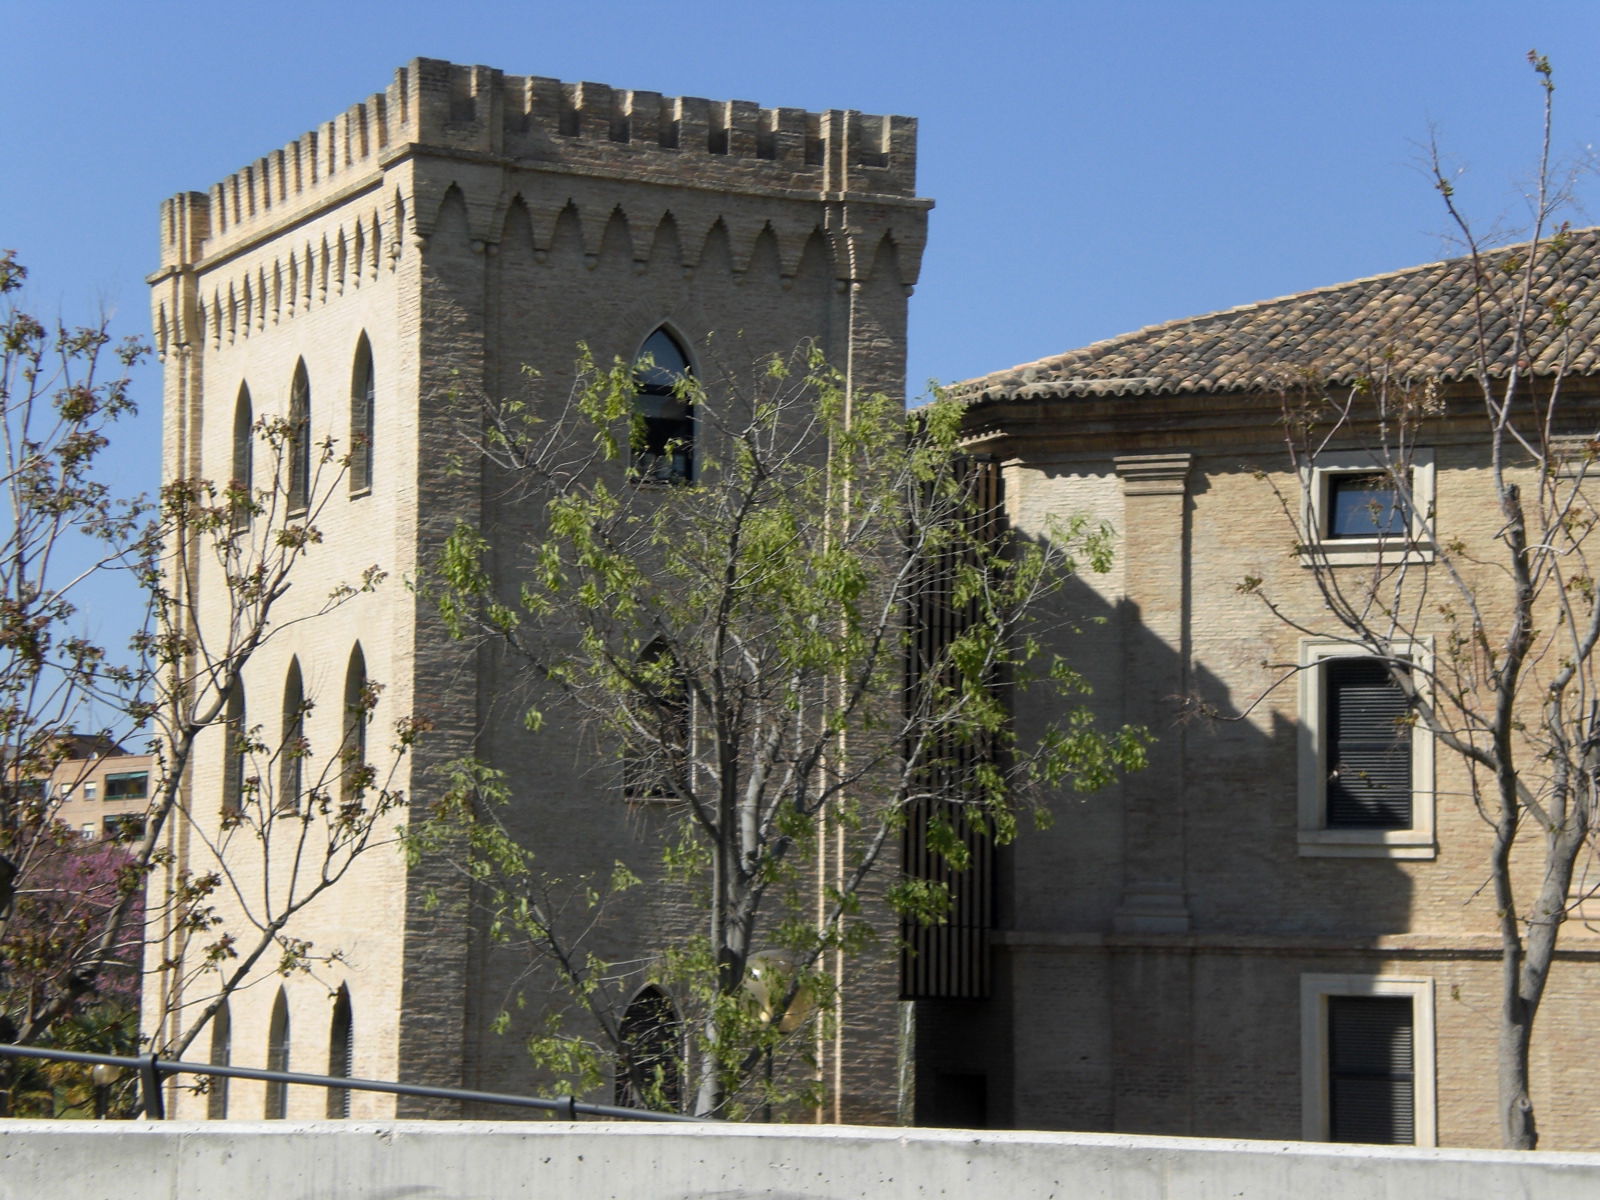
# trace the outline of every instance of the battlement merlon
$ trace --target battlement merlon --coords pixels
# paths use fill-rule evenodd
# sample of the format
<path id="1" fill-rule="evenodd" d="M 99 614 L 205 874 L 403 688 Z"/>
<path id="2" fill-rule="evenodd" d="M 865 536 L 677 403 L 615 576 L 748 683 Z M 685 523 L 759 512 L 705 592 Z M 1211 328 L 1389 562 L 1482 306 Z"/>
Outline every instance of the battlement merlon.
<path id="1" fill-rule="evenodd" d="M 834 197 L 915 198 L 916 119 L 839 110 L 818 112 L 612 88 L 419 58 L 397 70 L 389 87 L 202 192 L 186 192 L 162 202 L 162 268 L 196 262 L 349 188 L 410 147 L 447 155 L 454 153 L 534 165 L 567 166 L 586 172 L 733 191 L 774 191 Z"/>

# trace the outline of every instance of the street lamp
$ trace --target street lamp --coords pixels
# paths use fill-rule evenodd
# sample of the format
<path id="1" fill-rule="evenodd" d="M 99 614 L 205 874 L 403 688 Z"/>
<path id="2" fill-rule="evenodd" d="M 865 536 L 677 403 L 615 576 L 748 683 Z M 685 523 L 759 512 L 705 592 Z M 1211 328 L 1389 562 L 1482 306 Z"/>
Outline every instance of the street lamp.
<path id="1" fill-rule="evenodd" d="M 98 1063 L 91 1069 L 91 1077 L 94 1088 L 95 1118 L 104 1120 L 108 1114 L 111 1088 L 120 1081 L 122 1074 L 121 1069 L 109 1063 Z"/>
<path id="2" fill-rule="evenodd" d="M 758 1019 L 763 1025 L 774 1026 L 782 1034 L 792 1033 L 803 1025 L 815 1007 L 815 998 L 809 986 L 792 987 L 799 968 L 794 956 L 786 951 L 770 949 L 756 952 L 748 956 L 742 988 L 754 1004 Z M 770 1123 L 772 1119 L 771 1095 L 773 1074 L 773 1046 L 769 1043 L 764 1052 L 764 1071 L 768 1098 L 764 1106 L 764 1119 Z"/>
<path id="3" fill-rule="evenodd" d="M 792 954 L 782 950 L 763 950 L 751 954 L 747 960 L 744 989 L 755 1005 L 758 1018 L 762 1024 L 774 1025 L 782 1034 L 798 1030 L 815 1008 L 815 998 L 809 986 L 801 985 L 792 998 L 784 1003 L 799 968 Z"/>

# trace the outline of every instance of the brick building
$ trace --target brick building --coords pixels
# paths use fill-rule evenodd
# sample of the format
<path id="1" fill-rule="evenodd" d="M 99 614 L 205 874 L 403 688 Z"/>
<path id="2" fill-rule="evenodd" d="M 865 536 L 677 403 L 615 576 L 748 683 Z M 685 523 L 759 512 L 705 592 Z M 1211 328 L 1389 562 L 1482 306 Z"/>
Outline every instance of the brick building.
<path id="1" fill-rule="evenodd" d="M 157 347 L 165 363 L 165 477 L 244 480 L 261 489 L 261 452 L 251 461 L 252 425 L 272 417 L 356 452 L 346 478 L 316 517 L 325 541 L 299 571 L 278 620 L 304 616 L 369 562 L 388 572 L 391 582 L 262 649 L 246 667 L 234 720 L 273 747 L 304 736 L 312 751 L 298 771 L 316 774 L 339 744 L 351 679 L 385 685 L 371 722 L 373 747 L 398 715 L 422 713 L 436 726 L 395 782 L 420 804 L 441 788 L 439 767 L 471 750 L 508 774 L 520 834 L 538 835 L 542 864 L 558 875 L 627 857 L 643 818 L 597 761 L 592 731 L 552 720 L 536 738 L 525 729 L 511 683 L 446 636 L 432 602 L 406 588 L 460 519 L 486 530 L 509 559 L 527 517 L 510 506 L 492 465 L 456 450 L 479 397 L 514 395 L 531 368 L 555 396 L 569 387 L 580 342 L 601 362 L 677 352 L 694 370 L 710 336 L 740 335 L 747 361 L 813 340 L 855 388 L 903 388 L 906 299 L 917 275 L 929 203 L 914 195 L 915 122 L 839 110 L 820 113 L 681 98 L 416 59 L 385 90 L 210 188 L 177 196 L 162 206 L 162 267 L 151 277 Z M 212 1053 L 247 1062 L 520 1093 L 540 1090 L 519 1036 L 490 1030 L 516 972 L 468 915 L 463 881 L 444 864 L 371 853 L 295 932 L 343 956 L 316 980 L 297 976 L 238 992 L 212 1040 Z M 839 1119 L 892 1120 L 897 1026 L 890 951 L 843 984 L 846 1033 L 819 1048 Z M 198 749 L 186 796 L 197 826 L 173 829 L 174 870 L 206 871 L 235 767 L 221 727 Z M 225 1101 L 176 1096 L 178 1113 L 320 1115 L 322 1099 L 235 1085 Z M 697 918 L 682 898 L 600 954 L 656 945 Z M 202 627 L 225 620 L 224 578 L 208 565 L 200 576 Z M 359 1094 L 350 1103 L 357 1116 L 391 1112 L 391 1099 Z M 304 506 L 307 468 L 292 466 L 287 501 Z"/>
<path id="2" fill-rule="evenodd" d="M 1489 480 L 1483 398 L 1473 390 L 1480 278 L 1461 258 L 1142 330 L 966 383 L 973 446 L 1003 463 L 1007 514 L 1024 535 L 1045 537 L 1051 515 L 1091 512 L 1113 523 L 1120 539 L 1112 573 L 1079 579 L 1068 614 L 1093 632 L 1094 652 L 1077 655 L 1107 716 L 1145 723 L 1159 735 L 1148 767 L 1107 794 L 1063 801 L 1052 829 L 1022 837 L 998 859 L 993 988 L 987 998 L 929 998 L 918 1002 L 919 1113 L 976 1116 L 995 1125 L 1222 1136 L 1495 1145 L 1500 939 L 1488 876 L 1489 830 L 1475 808 L 1461 759 L 1406 723 L 1406 705 L 1329 615 L 1313 563 L 1350 587 L 1402 560 L 1413 565 L 1411 588 L 1447 554 L 1493 561 L 1503 518 Z M 1600 942 L 1591 923 L 1568 918 L 1534 1037 L 1533 1088 L 1544 1148 L 1600 1146 L 1600 1110 L 1589 1091 L 1584 1017 L 1600 995 Z M 1381 375 L 1407 382 L 1430 408 L 1408 457 L 1412 518 L 1371 527 L 1372 487 L 1385 488 L 1371 426 L 1352 425 L 1323 455 L 1293 465 L 1285 420 L 1307 386 L 1350 389 Z M 1564 368 L 1560 433 L 1575 435 L 1561 487 L 1584 488 L 1600 363 L 1593 339 L 1600 230 L 1548 247 L 1534 293 L 1570 306 L 1572 326 L 1530 358 L 1540 395 Z M 1429 608 L 1400 653 L 1428 667 L 1442 661 L 1451 625 Z M 1492 610 L 1504 595 L 1504 579 L 1484 571 L 1480 602 Z M 1363 716 L 1377 732 L 1364 748 L 1351 740 Z M 1195 710 L 1244 715 L 1231 721 L 1196 718 Z M 1573 888 L 1574 918 L 1591 882 Z"/>
<path id="3" fill-rule="evenodd" d="M 1380 1086 L 1387 1132 L 1425 1144 L 1493 1144 L 1497 941 L 1483 895 L 1483 836 L 1452 762 L 1421 736 L 1406 742 L 1399 805 L 1363 825 L 1329 805 L 1327 733 L 1364 682 L 1337 647 L 1272 620 L 1237 583 L 1254 576 L 1311 614 L 1316 595 L 1274 497 L 1302 493 L 1283 446 L 1286 379 L 1352 379 L 1380 352 L 1459 389 L 1468 329 L 1460 264 L 1437 264 L 1142 331 L 971 382 L 973 448 L 998 460 L 1012 526 L 1045 537 L 1051 515 L 1097 513 L 1120 532 L 1113 572 L 1078 582 L 1064 616 L 1092 620 L 1093 653 L 1075 652 L 1107 717 L 1146 723 L 1159 734 L 1149 769 L 1086 801 L 1063 797 L 1055 824 L 988 858 L 982 896 L 900 981 L 880 957 L 843 982 L 841 1036 L 821 1048 L 836 1120 L 894 1120 L 899 1053 L 913 1069 L 917 1119 L 931 1123 L 1287 1138 L 1337 1134 L 1330 1038 L 1378 1024 L 1408 1057 Z M 152 309 L 166 370 L 166 475 L 239 477 L 239 429 L 264 416 L 306 421 L 313 437 L 362 448 L 319 520 L 327 542 L 297 579 L 290 617 L 371 561 L 399 580 L 416 575 L 458 519 L 512 536 L 519 525 L 487 463 L 452 464 L 462 396 L 511 394 L 525 366 L 561 391 L 580 340 L 603 362 L 654 344 L 693 362 L 708 335 L 740 331 L 750 352 L 785 351 L 812 337 L 858 388 L 902 387 L 906 297 L 917 275 L 928 204 L 914 195 L 914 123 L 838 110 L 821 113 L 631 92 L 417 59 L 385 91 L 210 188 L 166 203 Z M 271 980 L 234 998 L 219 1052 L 238 1061 L 521 1093 L 540 1089 L 516 1038 L 490 1029 L 513 972 L 468 915 L 461 883 L 440 864 L 370 854 L 300 933 L 344 953 L 330 979 Z M 242 699 L 267 744 L 288 737 L 286 693 L 323 699 L 303 728 L 315 753 L 340 744 L 341 698 L 354 672 L 385 684 L 372 727 L 416 711 L 439 725 L 397 782 L 425 802 L 442 765 L 470 748 L 509 774 L 526 829 L 556 873 L 620 856 L 642 819 L 594 765 L 592 738 L 557 722 L 530 738 L 492 665 L 462 657 L 426 599 L 391 584 L 277 642 L 250 662 Z M 1585 924 L 1569 921 L 1534 1051 L 1546 1146 L 1599 1144 L 1580 1048 L 1600 950 Z M 1483 502 L 1481 433 L 1449 422 L 1415 462 L 1444 536 L 1492 541 L 1495 519 Z M 320 1115 L 323 1099 L 235 1086 L 227 1101 L 176 1096 L 180 1115 Z M 199 823 L 219 822 L 230 766 L 221 729 L 199 751 L 186 798 Z M 1369 471 L 1353 447 L 1307 482 L 1323 507 Z M 626 931 L 614 948 L 658 944 L 695 914 L 666 903 L 651 928 Z M 1243 721 L 1176 723 L 1180 702 L 1234 711 L 1266 694 Z M 1578 299 L 1599 260 L 1596 235 L 1582 235 L 1570 260 Z M 204 870 L 206 838 L 172 832 L 177 867 Z M 1301 665 L 1307 685 L 1272 688 L 1271 662 Z M 356 1096 L 354 1114 L 387 1116 L 391 1100 Z M 1578 359 L 1579 385 L 1600 366 Z"/>
<path id="4" fill-rule="evenodd" d="M 47 784 L 55 804 L 54 819 L 75 829 L 86 842 L 106 838 L 132 840 L 143 835 L 150 795 L 152 756 L 148 754 L 127 754 L 121 746 L 99 738 L 69 735 L 70 756 L 56 765 Z"/>

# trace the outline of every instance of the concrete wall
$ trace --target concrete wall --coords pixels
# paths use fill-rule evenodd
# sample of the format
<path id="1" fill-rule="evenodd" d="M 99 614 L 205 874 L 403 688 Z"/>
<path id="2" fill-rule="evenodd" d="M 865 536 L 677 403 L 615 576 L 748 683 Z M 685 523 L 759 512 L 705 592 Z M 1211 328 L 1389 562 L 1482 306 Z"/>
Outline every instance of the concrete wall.
<path id="1" fill-rule="evenodd" d="M 27 1122 L 0 1122 L 0 1200 L 27 1200 L 60 1194 L 139 1200 L 202 1196 L 383 1198 L 560 1196 L 565 1200 L 621 1196 L 674 1200 L 752 1196 L 797 1200 L 814 1197 L 1070 1197 L 1074 1200 L 1258 1200 L 1433 1196 L 1467 1200 L 1537 1195 L 1542 1200 L 1585 1200 L 1600 1193 L 1600 1155 L 1426 1150 L 1100 1135 L 789 1127 L 521 1124 L 419 1122 L 375 1124 Z"/>

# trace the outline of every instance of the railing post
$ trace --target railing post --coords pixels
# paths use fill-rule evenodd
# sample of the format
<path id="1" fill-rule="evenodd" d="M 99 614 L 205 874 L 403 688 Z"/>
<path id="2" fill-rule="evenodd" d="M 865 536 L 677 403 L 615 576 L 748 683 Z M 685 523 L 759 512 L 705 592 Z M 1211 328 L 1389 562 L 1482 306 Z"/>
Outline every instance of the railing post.
<path id="1" fill-rule="evenodd" d="M 162 1076 L 157 1055 L 153 1052 L 142 1058 L 140 1067 L 141 1077 L 141 1091 L 144 1111 L 146 1118 L 160 1120 L 165 1119 L 165 1107 L 162 1092 Z"/>

